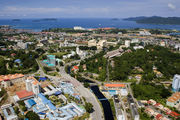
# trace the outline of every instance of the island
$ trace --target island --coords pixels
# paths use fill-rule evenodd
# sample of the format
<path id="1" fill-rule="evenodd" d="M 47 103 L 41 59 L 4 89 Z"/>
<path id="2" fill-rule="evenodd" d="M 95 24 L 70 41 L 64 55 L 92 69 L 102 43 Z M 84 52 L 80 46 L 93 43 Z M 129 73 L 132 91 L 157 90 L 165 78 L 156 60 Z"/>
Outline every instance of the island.
<path id="1" fill-rule="evenodd" d="M 180 17 L 165 17 L 155 16 L 149 17 L 141 16 L 139 17 L 133 17 L 122 19 L 124 20 L 131 21 L 135 21 L 136 23 L 145 24 L 163 24 L 176 25 L 180 25 Z"/>

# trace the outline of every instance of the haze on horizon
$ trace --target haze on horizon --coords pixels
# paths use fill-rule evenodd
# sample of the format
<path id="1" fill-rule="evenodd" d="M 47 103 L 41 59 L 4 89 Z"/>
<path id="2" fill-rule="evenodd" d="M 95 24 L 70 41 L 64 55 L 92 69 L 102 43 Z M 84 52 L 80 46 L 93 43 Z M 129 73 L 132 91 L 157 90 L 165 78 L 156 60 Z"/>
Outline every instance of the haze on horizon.
<path id="1" fill-rule="evenodd" d="M 175 17 L 180 17 L 180 0 L 0 0 L 0 19 L 9 18 L 63 18 L 124 18 L 128 17 L 145 16 L 155 16 L 172 17 L 177 16 Z"/>

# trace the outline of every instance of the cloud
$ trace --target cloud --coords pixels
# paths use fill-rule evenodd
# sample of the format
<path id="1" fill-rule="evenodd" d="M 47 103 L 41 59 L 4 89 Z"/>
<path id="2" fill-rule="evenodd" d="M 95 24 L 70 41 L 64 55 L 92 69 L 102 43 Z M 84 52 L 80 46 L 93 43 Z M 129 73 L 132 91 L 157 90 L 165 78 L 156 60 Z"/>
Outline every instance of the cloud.
<path id="1" fill-rule="evenodd" d="M 31 13 L 44 13 L 59 12 L 64 10 L 61 8 L 45 8 L 41 7 L 37 8 L 23 7 L 16 7 L 12 6 L 8 6 L 4 8 L 3 11 L 5 12 L 12 13 L 16 12 Z"/>
<path id="2" fill-rule="evenodd" d="M 172 10 L 175 10 L 176 8 L 176 6 L 171 3 L 168 3 L 168 7 Z"/>

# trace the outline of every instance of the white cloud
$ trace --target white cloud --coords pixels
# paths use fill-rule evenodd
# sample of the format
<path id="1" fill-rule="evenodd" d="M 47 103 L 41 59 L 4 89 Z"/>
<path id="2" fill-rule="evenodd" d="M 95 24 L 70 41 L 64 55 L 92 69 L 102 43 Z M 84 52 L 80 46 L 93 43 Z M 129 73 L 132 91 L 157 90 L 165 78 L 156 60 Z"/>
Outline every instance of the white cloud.
<path id="1" fill-rule="evenodd" d="M 63 9 L 61 8 L 41 8 L 43 7 L 36 8 L 22 7 L 20 7 L 8 6 L 4 8 L 3 11 L 6 12 L 12 13 L 16 12 L 31 13 L 43 13 L 58 12 L 63 11 Z"/>
<path id="2" fill-rule="evenodd" d="M 168 7 L 172 10 L 175 10 L 176 8 L 176 6 L 171 3 L 168 3 Z"/>

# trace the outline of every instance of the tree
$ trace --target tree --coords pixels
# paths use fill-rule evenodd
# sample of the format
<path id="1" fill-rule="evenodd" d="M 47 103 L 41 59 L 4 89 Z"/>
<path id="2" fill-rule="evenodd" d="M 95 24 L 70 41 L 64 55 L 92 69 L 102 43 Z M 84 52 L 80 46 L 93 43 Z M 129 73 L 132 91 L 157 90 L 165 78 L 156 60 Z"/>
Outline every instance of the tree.
<path id="1" fill-rule="evenodd" d="M 84 87 L 88 88 L 90 86 L 88 82 L 85 82 L 84 85 Z"/>
<path id="2" fill-rule="evenodd" d="M 85 108 L 88 113 L 92 113 L 93 111 L 93 105 L 90 103 L 86 102 L 85 104 Z"/>
<path id="3" fill-rule="evenodd" d="M 35 113 L 36 112 L 30 111 L 24 116 L 30 120 L 40 120 L 40 117 Z"/>
<path id="4" fill-rule="evenodd" d="M 14 108 L 15 113 L 18 114 L 20 113 L 19 109 L 16 105 Z"/>

